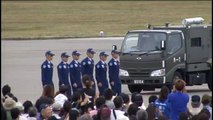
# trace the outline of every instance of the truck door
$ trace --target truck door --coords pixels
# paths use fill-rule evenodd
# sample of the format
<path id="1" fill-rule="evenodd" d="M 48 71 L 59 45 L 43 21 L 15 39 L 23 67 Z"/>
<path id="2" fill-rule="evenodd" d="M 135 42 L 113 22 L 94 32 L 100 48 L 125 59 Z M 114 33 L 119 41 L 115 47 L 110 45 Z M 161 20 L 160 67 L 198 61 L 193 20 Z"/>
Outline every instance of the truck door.
<path id="1" fill-rule="evenodd" d="M 185 54 L 184 45 L 183 38 L 181 33 L 172 33 L 168 35 L 168 38 L 166 44 L 166 52 L 167 56 L 166 63 L 166 67 L 165 65 L 167 76 L 167 80 L 165 81 L 169 82 L 173 82 L 173 77 L 175 73 L 175 66 L 181 63 L 184 63 L 184 52 Z"/>

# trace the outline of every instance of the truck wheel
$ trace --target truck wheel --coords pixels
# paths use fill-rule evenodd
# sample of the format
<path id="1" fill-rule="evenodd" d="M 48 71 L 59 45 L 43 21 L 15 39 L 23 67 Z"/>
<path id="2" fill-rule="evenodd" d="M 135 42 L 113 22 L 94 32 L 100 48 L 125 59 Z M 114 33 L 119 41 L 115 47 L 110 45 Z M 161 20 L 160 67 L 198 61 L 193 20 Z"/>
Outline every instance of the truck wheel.
<path id="1" fill-rule="evenodd" d="M 207 74 L 207 83 L 210 90 L 212 91 L 212 67 L 211 69 Z"/>
<path id="2" fill-rule="evenodd" d="M 140 93 L 142 89 L 142 86 L 138 85 L 128 85 L 128 88 L 131 93 L 138 92 L 136 93 Z"/>

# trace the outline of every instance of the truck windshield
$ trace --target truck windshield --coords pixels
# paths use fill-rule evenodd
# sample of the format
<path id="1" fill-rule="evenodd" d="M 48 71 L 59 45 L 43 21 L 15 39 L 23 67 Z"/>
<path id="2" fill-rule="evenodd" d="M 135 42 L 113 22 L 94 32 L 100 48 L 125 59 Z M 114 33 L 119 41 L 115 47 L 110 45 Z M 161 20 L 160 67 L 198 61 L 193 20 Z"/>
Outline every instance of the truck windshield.
<path id="1" fill-rule="evenodd" d="M 166 34 L 164 33 L 148 32 L 149 33 L 145 32 L 144 32 L 142 33 L 131 33 L 127 34 L 123 43 L 122 50 L 123 53 L 140 52 L 144 53 L 148 53 L 152 52 L 153 53 L 157 51 L 160 51 L 160 43 L 162 40 L 166 40 Z"/>

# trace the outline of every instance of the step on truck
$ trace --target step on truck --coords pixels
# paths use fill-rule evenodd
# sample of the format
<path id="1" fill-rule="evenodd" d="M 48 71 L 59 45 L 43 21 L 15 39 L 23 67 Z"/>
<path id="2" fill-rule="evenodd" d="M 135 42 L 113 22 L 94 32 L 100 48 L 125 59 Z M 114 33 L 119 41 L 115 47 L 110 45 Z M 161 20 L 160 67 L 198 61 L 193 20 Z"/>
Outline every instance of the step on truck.
<path id="1" fill-rule="evenodd" d="M 183 20 L 181 25 L 173 26 L 167 23 L 163 26 L 149 26 L 147 30 L 134 30 L 128 31 L 122 43 L 120 53 L 120 77 L 122 84 L 128 85 L 128 88 L 131 93 L 136 92 L 141 92 L 141 90 L 155 90 L 155 88 L 159 88 L 165 85 L 171 90 L 174 81 L 179 78 L 185 80 L 187 86 L 197 85 L 201 85 L 207 83 L 210 90 L 212 90 L 212 52 L 212 24 L 206 25 L 203 24 L 204 19 L 200 17 L 194 18 L 188 18 Z M 112 49 L 117 49 L 117 45 L 113 45 Z"/>

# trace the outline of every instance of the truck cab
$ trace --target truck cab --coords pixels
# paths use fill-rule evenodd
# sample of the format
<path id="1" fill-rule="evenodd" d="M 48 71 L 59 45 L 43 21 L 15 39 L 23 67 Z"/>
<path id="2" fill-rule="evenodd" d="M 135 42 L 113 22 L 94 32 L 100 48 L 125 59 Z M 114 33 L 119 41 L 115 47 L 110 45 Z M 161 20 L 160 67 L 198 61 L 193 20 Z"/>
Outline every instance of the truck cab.
<path id="1" fill-rule="evenodd" d="M 192 25 L 190 22 L 190 25 L 176 26 L 163 26 L 153 27 L 152 29 L 144 30 L 132 30 L 127 33 L 125 37 L 121 46 L 120 55 L 120 77 L 122 84 L 127 84 L 130 92 L 139 92 L 143 89 L 144 90 L 155 90 L 155 88 L 159 88 L 165 85 L 171 89 L 175 79 L 184 79 L 188 86 L 197 85 L 201 85 L 208 82 L 210 90 L 212 89 L 211 80 L 211 65 L 207 62 L 211 57 L 211 48 L 212 35 L 211 33 L 212 29 L 211 25 Z"/>

